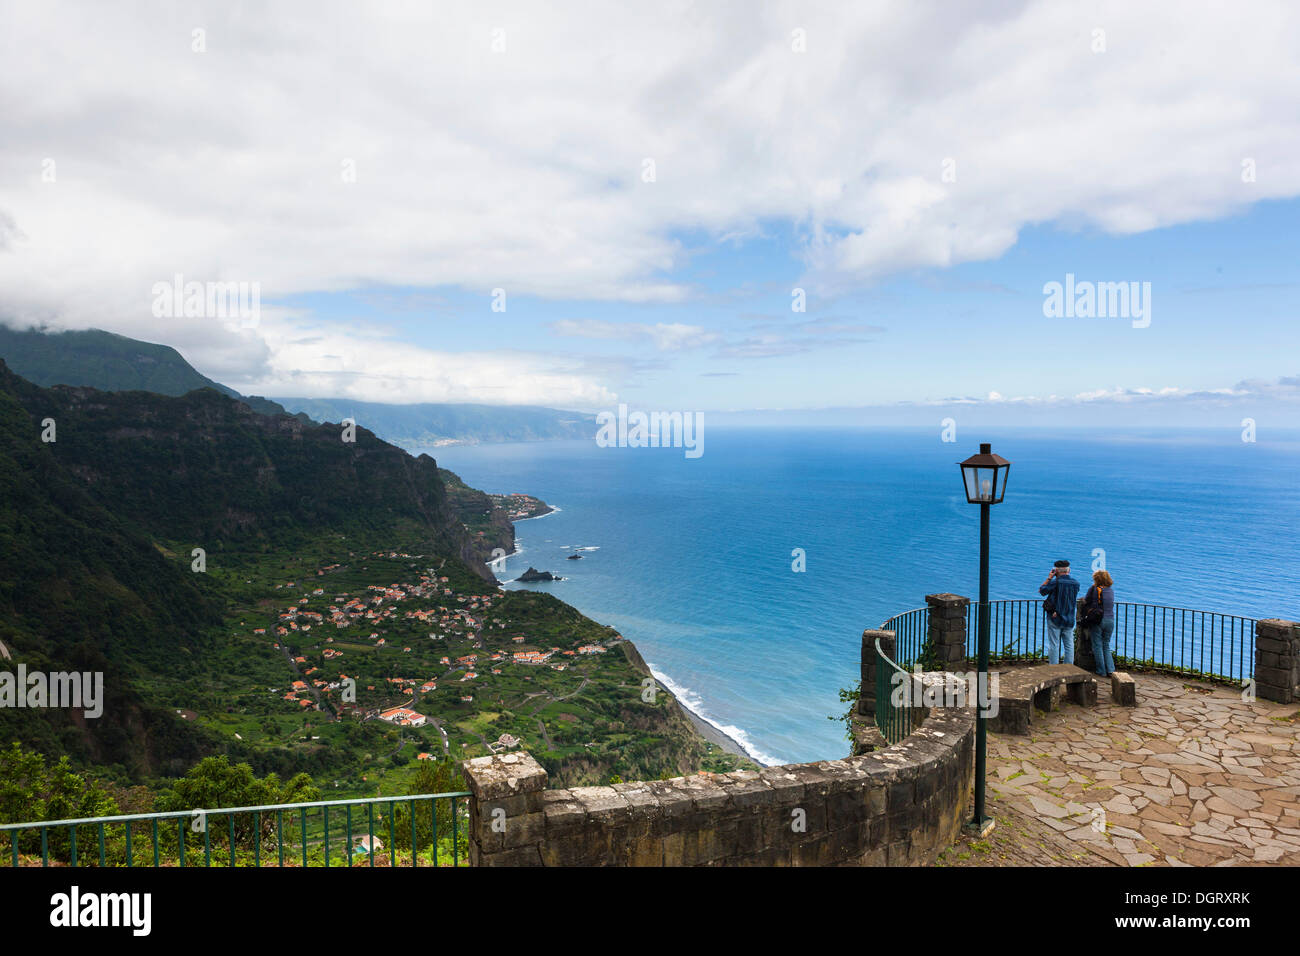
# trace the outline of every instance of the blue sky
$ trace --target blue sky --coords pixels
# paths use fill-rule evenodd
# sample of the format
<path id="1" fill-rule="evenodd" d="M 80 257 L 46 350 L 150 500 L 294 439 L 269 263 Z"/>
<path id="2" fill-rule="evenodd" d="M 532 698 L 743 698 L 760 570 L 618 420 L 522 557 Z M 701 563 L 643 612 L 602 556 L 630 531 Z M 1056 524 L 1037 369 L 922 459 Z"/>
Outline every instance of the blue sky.
<path id="1" fill-rule="evenodd" d="M 1258 0 L 1244 17 L 1211 0 L 1145 4 L 1108 0 L 1077 6 L 1042 0 L 852 4 L 681 2 L 544 10 L 524 0 L 477 5 L 285 3 L 247 15 L 219 1 L 143 9 L 129 20 L 97 3 L 58 0 L 12 10 L 0 53 L 0 322 L 70 328 L 98 327 L 177 347 L 199 370 L 246 393 L 395 402 L 490 402 L 601 411 L 620 402 L 664 411 L 795 410 L 853 422 L 926 424 L 953 411 L 1035 425 L 1054 415 L 1094 424 L 1283 421 L 1300 409 L 1295 248 L 1300 196 L 1300 9 L 1285 0 Z M 1043 287 L 1070 274 L 1085 282 L 1151 284 L 1151 325 L 1136 329 L 1124 318 L 1046 318 Z M 239 282 L 259 291 L 256 316 L 159 311 L 153 289 L 177 276 L 202 287 Z M 806 313 L 790 310 L 794 288 L 806 290 Z M 494 289 L 505 290 L 506 311 L 491 309 Z"/>
<path id="2" fill-rule="evenodd" d="M 732 409 L 803 409 L 965 399 L 1066 396 L 1118 388 L 1214 390 L 1252 379 L 1276 380 L 1300 373 L 1300 323 L 1296 322 L 1300 290 L 1295 243 L 1300 201 L 1260 202 L 1239 215 L 1123 236 L 1053 225 L 1026 228 L 1012 248 L 994 261 L 909 270 L 856 289 L 820 291 L 808 274 L 801 239 L 790 228 L 766 223 L 761 237 L 725 242 L 706 236 L 678 236 L 682 263 L 664 277 L 692 290 L 684 302 L 629 304 L 507 295 L 505 312 L 492 312 L 490 294 L 451 287 L 434 290 L 386 288 L 294 297 L 281 303 L 343 328 L 361 321 L 426 349 L 474 352 L 490 337 L 523 351 L 572 353 L 572 361 L 603 372 L 622 401 L 653 408 Z M 1140 329 L 1124 318 L 1046 318 L 1042 286 L 1069 273 L 1078 280 L 1151 282 L 1151 324 Z M 716 339 L 662 349 L 648 339 L 604 339 L 556 332 L 565 320 L 609 323 L 627 329 L 685 323 Z M 806 286 L 806 313 L 792 312 L 792 289 Z M 744 345 L 765 338 L 768 346 L 747 354 Z"/>

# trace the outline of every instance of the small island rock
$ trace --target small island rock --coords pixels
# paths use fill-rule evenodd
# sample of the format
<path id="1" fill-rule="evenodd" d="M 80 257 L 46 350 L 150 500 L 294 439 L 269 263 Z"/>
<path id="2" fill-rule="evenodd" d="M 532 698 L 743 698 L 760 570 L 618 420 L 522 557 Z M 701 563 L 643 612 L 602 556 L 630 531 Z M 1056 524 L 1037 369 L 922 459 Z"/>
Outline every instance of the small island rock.
<path id="1" fill-rule="evenodd" d="M 553 581 L 563 580 L 560 577 L 548 571 L 539 571 L 531 566 L 526 571 L 517 578 L 518 582 L 527 583 Z"/>

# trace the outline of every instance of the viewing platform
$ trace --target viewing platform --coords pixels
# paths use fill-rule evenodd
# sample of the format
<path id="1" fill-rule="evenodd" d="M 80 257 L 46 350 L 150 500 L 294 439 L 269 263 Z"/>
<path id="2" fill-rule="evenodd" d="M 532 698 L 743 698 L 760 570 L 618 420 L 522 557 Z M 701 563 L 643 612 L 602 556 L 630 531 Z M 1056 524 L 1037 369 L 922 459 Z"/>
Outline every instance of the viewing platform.
<path id="1" fill-rule="evenodd" d="M 1137 706 L 1125 706 L 1103 693 L 1093 707 L 1062 700 L 1054 712 L 1037 715 L 1029 736 L 989 735 L 988 790 L 1001 806 L 1040 822 L 1087 855 L 1087 862 L 1131 865 L 1300 864 L 1300 703 L 1243 700 L 1239 689 L 1155 673 L 1136 674 L 1139 690 Z"/>
<path id="2" fill-rule="evenodd" d="M 1138 604 L 1118 605 L 1112 645 L 1117 667 L 1134 681 L 1111 681 L 1089 674 L 1093 663 L 1089 638 L 1076 628 L 1075 659 L 1084 667 L 1046 664 L 1041 607 L 1037 601 L 991 601 L 991 671 L 995 672 L 998 713 L 990 718 L 987 787 L 999 813 L 1013 812 L 1037 834 L 1025 853 L 1010 847 L 1004 859 L 964 849 L 968 864 L 1053 865 L 1067 859 L 1086 864 L 1198 866 L 1261 864 L 1300 865 L 1300 624 Z M 976 606 L 961 596 L 928 595 L 927 606 L 892 618 L 881 630 L 895 634 L 895 659 L 906 664 L 943 658 L 949 671 L 974 666 Z M 1094 677 L 1096 690 L 1061 691 L 1062 687 L 1084 688 Z M 877 722 L 887 726 L 899 718 L 884 712 Z"/>

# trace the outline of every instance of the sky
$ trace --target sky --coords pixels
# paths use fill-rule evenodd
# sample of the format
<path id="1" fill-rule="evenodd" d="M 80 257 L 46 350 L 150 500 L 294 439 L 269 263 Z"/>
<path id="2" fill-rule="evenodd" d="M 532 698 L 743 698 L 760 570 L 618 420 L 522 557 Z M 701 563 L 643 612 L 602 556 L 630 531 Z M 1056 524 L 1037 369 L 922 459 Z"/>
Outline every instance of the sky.
<path id="1" fill-rule="evenodd" d="M 1296 236 L 1300 202 L 1300 9 L 1290 3 L 796 3 L 553 4 L 519 3 L 37 4 L 0 1 L 0 319 L 13 326 L 96 327 L 174 346 L 202 372 L 248 394 L 407 402 L 467 401 L 599 410 L 616 406 L 731 414 L 755 421 L 821 413 L 826 421 L 918 424 L 951 415 L 1012 422 L 1223 424 L 1300 424 L 1300 339 Z M 181 283 L 244 283 L 258 291 L 255 315 L 191 314 L 159 301 L 177 276 Z M 1052 283 L 1125 283 L 1144 314 L 1047 315 Z"/>

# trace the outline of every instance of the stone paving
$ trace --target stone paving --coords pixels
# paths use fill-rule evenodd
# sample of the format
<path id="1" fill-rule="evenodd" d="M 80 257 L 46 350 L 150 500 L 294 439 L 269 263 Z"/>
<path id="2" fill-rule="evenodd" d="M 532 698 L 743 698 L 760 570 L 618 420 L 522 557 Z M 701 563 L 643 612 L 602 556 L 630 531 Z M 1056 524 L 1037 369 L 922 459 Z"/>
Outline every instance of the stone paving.
<path id="1" fill-rule="evenodd" d="M 1062 699 L 1059 710 L 1036 717 L 1029 737 L 989 734 L 988 788 L 999 808 L 1024 815 L 1078 844 L 1084 858 L 1124 865 L 1300 865 L 1300 706 L 1244 701 L 1235 689 L 1161 675 L 1136 673 L 1138 707 L 1123 707 L 1111 701 L 1105 681 L 1096 707 L 1082 707 Z"/>
<path id="2" fill-rule="evenodd" d="M 977 866 L 1044 867 L 1117 866 L 1116 859 L 1099 854 L 1089 842 L 1073 840 L 1044 823 L 1038 817 L 1020 812 L 1005 804 L 1003 799 L 990 791 L 986 798 L 986 812 L 998 823 L 988 835 L 980 838 L 963 831 L 952 846 L 939 854 L 933 865 L 939 867 L 973 867 Z M 973 805 L 968 805 L 967 818 L 973 813 Z"/>

